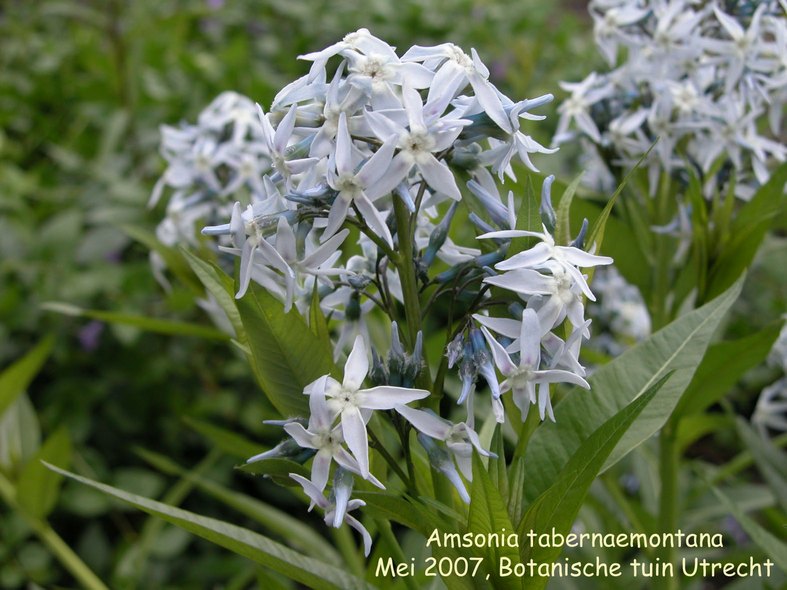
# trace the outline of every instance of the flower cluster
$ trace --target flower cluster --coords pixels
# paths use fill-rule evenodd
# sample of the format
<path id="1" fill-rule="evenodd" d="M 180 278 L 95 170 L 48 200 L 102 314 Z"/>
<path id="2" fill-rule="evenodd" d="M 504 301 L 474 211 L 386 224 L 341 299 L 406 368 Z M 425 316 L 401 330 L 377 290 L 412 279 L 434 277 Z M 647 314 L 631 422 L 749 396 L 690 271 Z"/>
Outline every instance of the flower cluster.
<path id="1" fill-rule="evenodd" d="M 560 382 L 588 387 L 578 357 L 582 339 L 589 335 L 583 299 L 594 299 L 581 268 L 609 264 L 612 260 L 581 249 L 587 223 L 573 244 L 557 244 L 553 236 L 556 216 L 551 204 L 551 176 L 544 183 L 542 194 L 542 232 L 518 222 L 521 201 L 510 191 L 504 203 L 496 186 L 507 178 L 515 179 L 514 161 L 536 172 L 530 155 L 551 152 L 522 131 L 523 121 L 543 119 L 529 112 L 553 99 L 551 94 L 514 103 L 489 81 L 489 72 L 474 50 L 469 55 L 453 44 L 411 48 L 402 54 L 363 28 L 324 50 L 300 57 L 312 63 L 308 73 L 280 91 L 269 109 L 260 108 L 252 133 L 271 170 L 257 170 L 248 205 L 235 202 L 223 221 L 204 227 L 203 234 L 220 239 L 219 250 L 239 258 L 238 299 L 259 284 L 282 302 L 285 312 L 300 313 L 309 321 L 315 300 L 333 328 L 334 358 L 338 361 L 350 347 L 341 382 L 326 374 L 307 386 L 310 414 L 280 421 L 288 438 L 275 448 L 250 459 L 250 463 L 280 456 L 311 462 L 311 479 L 292 475 L 333 526 L 346 522 L 361 532 L 369 551 L 369 533 L 348 512 L 364 503 L 350 499 L 355 476 L 382 487 L 370 468 L 370 437 L 406 487 L 414 490 L 409 433 L 415 427 L 420 445 L 435 469 L 445 475 L 466 503 L 470 500 L 463 480 L 472 480 L 472 452 L 490 456 L 475 430 L 474 389 L 479 374 L 491 388 L 492 416 L 499 422 L 505 421 L 504 395 L 509 389 L 523 416 L 531 403 L 539 403 L 541 416 L 553 418 L 549 385 Z M 424 356 L 422 331 L 433 327 L 428 315 L 449 296 L 450 316 L 438 332 L 447 334 L 444 364 L 458 367 L 463 386 L 457 400 L 468 408 L 465 421 L 453 422 L 432 411 L 440 406 L 429 391 L 444 391 L 445 369 L 438 385 Z M 375 425 L 386 421 L 399 436 L 409 469 L 407 475 L 374 434 Z M 385 361 L 372 345 L 370 325 L 376 318 L 391 326 L 391 345 Z M 488 312 L 502 301 L 510 303 L 513 317 L 492 317 Z M 530 249 L 517 248 L 524 240 L 541 240 Z M 565 341 L 554 332 L 563 325 L 569 335 Z M 460 215 L 471 223 L 451 226 Z"/>
<path id="2" fill-rule="evenodd" d="M 561 115 L 555 140 L 558 144 L 575 134 L 568 131 L 574 127 L 591 147 L 594 180 L 608 186 L 612 181 L 611 169 L 629 169 L 658 137 L 659 141 L 648 162 L 652 193 L 662 171 L 672 175 L 690 166 L 708 175 L 720 169 L 725 176 L 733 169 L 736 175 L 735 195 L 745 199 L 767 180 L 774 163 L 787 159 L 787 149 L 780 140 L 787 90 L 787 4 L 782 0 L 732 2 L 691 0 L 593 0 L 590 5 L 597 45 L 610 66 L 620 65 L 607 73 L 592 73 L 580 82 L 561 85 L 571 94 L 559 108 Z"/>
<path id="3" fill-rule="evenodd" d="M 765 437 L 770 431 L 779 432 L 787 432 L 787 324 L 782 329 L 768 356 L 767 364 L 783 373 L 780 378 L 762 390 L 753 414 L 751 418 L 752 422 Z"/>
<path id="4" fill-rule="evenodd" d="M 594 319 L 594 331 L 598 332 L 600 326 L 602 331 L 594 336 L 592 343 L 593 347 L 613 356 L 621 354 L 627 347 L 648 337 L 651 332 L 651 319 L 646 305 L 638 288 L 625 280 L 613 265 L 596 270 L 593 282 L 594 290 L 599 300 L 590 308 Z"/>
<path id="5" fill-rule="evenodd" d="M 230 215 L 234 203 L 240 200 L 247 203 L 263 193 L 262 178 L 270 169 L 270 158 L 259 128 L 255 103 L 247 97 L 228 91 L 219 95 L 199 114 L 197 124 L 182 123 L 177 127 L 162 125 L 161 130 L 162 140 L 160 150 L 168 165 L 164 173 L 155 185 L 149 201 L 149 207 L 154 207 L 171 188 L 164 217 L 155 230 L 157 239 L 166 246 L 194 246 L 198 243 L 199 231 L 205 224 L 216 223 Z M 168 289 L 169 283 L 164 272 L 167 267 L 163 258 L 155 250 L 151 255 L 151 265 L 158 282 Z M 201 303 L 220 326 L 225 327 L 228 323 L 218 307 L 210 298 Z"/>

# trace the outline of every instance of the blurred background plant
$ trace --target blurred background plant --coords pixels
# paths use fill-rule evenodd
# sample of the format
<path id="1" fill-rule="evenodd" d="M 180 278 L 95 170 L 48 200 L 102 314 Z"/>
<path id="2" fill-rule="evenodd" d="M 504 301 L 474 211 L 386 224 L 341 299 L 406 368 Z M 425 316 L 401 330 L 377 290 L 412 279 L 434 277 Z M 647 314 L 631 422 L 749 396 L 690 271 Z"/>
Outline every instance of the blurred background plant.
<path id="1" fill-rule="evenodd" d="M 177 282 L 166 292 L 152 278 L 146 241 L 162 217 L 163 205 L 149 211 L 145 205 L 166 164 L 159 154 L 159 125 L 191 121 L 220 92 L 232 89 L 267 105 L 276 91 L 309 68 L 292 57 L 329 44 L 362 26 L 400 47 L 449 41 L 480 51 L 498 88 L 510 96 L 531 97 L 558 92 L 558 80 L 575 80 L 602 66 L 602 57 L 592 50 L 592 23 L 580 2 L 436 0 L 369 1 L 361 13 L 353 2 L 261 0 L 240 3 L 217 0 L 87 0 L 27 2 L 9 0 L 0 4 L 0 367 L 10 367 L 0 379 L 0 587 L 89 585 L 88 568 L 112 588 L 248 587 L 256 579 L 267 588 L 282 580 L 247 561 L 113 501 L 72 481 L 59 492 L 23 500 L 25 489 L 57 489 L 56 480 L 37 468 L 42 457 L 119 488 L 224 518 L 229 497 L 238 513 L 236 523 L 254 528 L 261 521 L 275 538 L 291 525 L 253 503 L 264 496 L 285 510 L 293 499 L 275 492 L 268 482 L 235 474 L 231 466 L 277 441 L 277 431 L 261 424 L 268 408 L 244 362 L 231 354 L 226 339 L 211 329 L 188 286 Z M 787 308 L 783 270 L 785 221 L 767 241 L 727 329 L 736 336 L 748 334 Z M 587 526 L 613 527 L 605 508 L 623 492 L 630 522 L 648 517 L 653 461 L 617 465 L 593 491 L 592 514 L 583 514 Z M 722 480 L 750 467 L 751 457 L 725 421 L 705 426 L 708 437 L 686 443 L 692 454 L 719 464 L 738 454 L 737 469 L 713 476 Z M 733 410 L 748 417 L 754 409 L 759 391 L 781 375 L 763 366 L 731 386 Z M 768 508 L 766 526 L 775 525 L 774 494 L 754 471 L 742 471 L 754 481 L 742 484 L 740 496 L 755 490 L 750 508 Z M 565 178 L 577 174 L 576 152 L 563 150 L 553 157 L 554 173 Z M 550 105 L 533 138 L 547 146 L 555 130 L 555 105 Z M 109 310 L 116 315 L 86 314 L 89 309 Z M 167 318 L 168 322 L 153 324 L 142 317 Z M 69 307 L 46 305 L 51 301 L 68 302 Z"/>

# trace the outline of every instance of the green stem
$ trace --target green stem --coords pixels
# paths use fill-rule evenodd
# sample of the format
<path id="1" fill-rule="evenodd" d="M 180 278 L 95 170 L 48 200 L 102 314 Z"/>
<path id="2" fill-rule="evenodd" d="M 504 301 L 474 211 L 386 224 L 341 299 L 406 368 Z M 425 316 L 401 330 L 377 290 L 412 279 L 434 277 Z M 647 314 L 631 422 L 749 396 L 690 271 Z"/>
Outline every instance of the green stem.
<path id="1" fill-rule="evenodd" d="M 671 240 L 669 235 L 655 235 L 656 248 L 655 273 L 653 284 L 653 292 L 651 306 L 651 312 L 654 332 L 666 325 L 669 321 L 669 316 L 667 303 L 670 285 L 670 270 L 671 262 L 669 245 Z M 657 198 L 654 224 L 665 224 L 669 222 L 669 203 L 671 183 L 668 175 L 662 173 L 661 184 Z"/>
<path id="2" fill-rule="evenodd" d="M 399 255 L 395 261 L 401 281 L 405 308 L 405 320 L 407 327 L 404 335 L 410 348 L 414 346 L 418 332 L 421 328 L 421 316 L 420 301 L 415 270 L 413 251 L 413 245 L 410 239 L 410 214 L 404 203 L 399 198 L 394 198 L 394 208 L 397 227 L 397 233 L 399 237 Z"/>
<path id="3" fill-rule="evenodd" d="M 394 261 L 399 272 L 404 302 L 406 330 L 404 336 L 410 350 L 414 349 L 418 334 L 421 330 L 421 312 L 420 295 L 417 280 L 413 246 L 415 242 L 412 238 L 415 220 L 401 199 L 394 197 L 394 211 L 396 220 L 399 249 L 399 256 Z M 420 371 L 415 381 L 415 385 L 420 388 L 432 391 L 433 385 L 427 352 L 425 346 L 422 352 L 424 370 Z M 415 201 L 420 204 L 427 184 L 422 183 Z M 432 404 L 436 403 L 430 400 L 428 403 Z"/>
<path id="4" fill-rule="evenodd" d="M 380 454 L 408 488 L 415 491 L 415 482 L 407 476 L 397 462 L 386 449 L 374 432 L 369 427 L 367 430 L 371 440 L 373 448 L 377 450 Z"/>
<path id="5" fill-rule="evenodd" d="M 658 525 L 660 533 L 674 533 L 678 528 L 679 507 L 678 503 L 679 493 L 679 481 L 680 453 L 677 441 L 677 421 L 671 418 L 665 425 L 660 433 L 659 462 L 659 472 L 661 484 L 659 503 L 659 510 Z M 676 551 L 674 547 L 664 546 L 657 554 L 662 563 L 676 563 Z M 657 579 L 659 588 L 663 590 L 675 590 L 677 586 L 677 578 L 669 576 Z"/>
<path id="6" fill-rule="evenodd" d="M 20 508 L 17 503 L 15 490 L 10 481 L 0 474 L 0 497 L 18 514 L 24 519 L 39 538 L 60 562 L 74 577 L 82 587 L 91 590 L 109 590 L 102 582 L 45 520 L 33 517 Z"/>
<path id="7" fill-rule="evenodd" d="M 397 254 L 393 251 L 385 240 L 373 232 L 363 219 L 362 215 L 355 205 L 353 203 L 353 208 L 356 214 L 357 218 L 353 219 L 349 217 L 345 221 L 356 227 L 378 246 L 386 255 L 389 259 L 394 260 L 398 258 Z"/>

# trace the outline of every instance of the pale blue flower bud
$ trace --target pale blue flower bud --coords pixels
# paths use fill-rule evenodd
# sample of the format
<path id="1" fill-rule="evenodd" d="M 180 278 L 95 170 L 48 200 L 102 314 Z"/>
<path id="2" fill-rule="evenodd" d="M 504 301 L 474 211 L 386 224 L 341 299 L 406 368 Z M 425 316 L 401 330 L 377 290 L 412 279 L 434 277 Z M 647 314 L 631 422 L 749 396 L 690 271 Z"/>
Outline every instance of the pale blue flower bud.
<path id="1" fill-rule="evenodd" d="M 344 521 L 347 510 L 347 506 L 351 496 L 354 482 L 353 475 L 348 471 L 338 466 L 334 475 L 332 495 L 335 506 L 334 517 L 332 527 L 339 528 Z"/>
<path id="2" fill-rule="evenodd" d="M 425 450 L 433 467 L 445 475 L 458 492 L 463 501 L 468 504 L 470 503 L 470 498 L 465 486 L 449 453 L 428 436 L 422 433 L 418 433 L 417 437 L 420 443 Z"/>
<path id="3" fill-rule="evenodd" d="M 554 175 L 550 175 L 544 179 L 542 186 L 541 195 L 540 215 L 543 223 L 549 233 L 554 233 L 556 225 L 556 214 L 551 201 L 551 187 L 555 179 Z"/>
<path id="4" fill-rule="evenodd" d="M 589 223 L 587 217 L 583 221 L 581 228 L 576 238 L 571 242 L 570 246 L 578 248 L 582 250 L 584 246 L 584 242 L 587 232 Z"/>
<path id="5" fill-rule="evenodd" d="M 435 228 L 430 236 L 428 245 L 422 259 L 423 263 L 430 267 L 433 262 L 437 253 L 446 241 L 450 226 L 452 220 L 458 207 L 458 202 L 454 202 L 450 207 L 443 219 Z"/>

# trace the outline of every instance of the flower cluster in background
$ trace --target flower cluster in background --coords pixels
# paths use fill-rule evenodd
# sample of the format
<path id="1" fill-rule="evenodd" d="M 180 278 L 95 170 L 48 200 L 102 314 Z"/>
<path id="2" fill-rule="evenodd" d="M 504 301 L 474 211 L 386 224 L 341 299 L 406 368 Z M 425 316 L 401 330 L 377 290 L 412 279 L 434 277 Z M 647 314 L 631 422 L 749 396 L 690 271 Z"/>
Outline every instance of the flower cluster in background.
<path id="1" fill-rule="evenodd" d="M 752 423 L 757 427 L 763 436 L 769 436 L 769 431 L 778 432 L 787 432 L 787 324 L 782 329 L 772 348 L 767 361 L 768 365 L 781 371 L 782 376 L 774 382 L 762 390 L 753 414 L 751 418 Z"/>
<path id="2" fill-rule="evenodd" d="M 269 109 L 252 105 L 248 99 L 227 92 L 202 113 L 198 125 L 164 129 L 164 153 L 170 164 L 152 196 L 155 203 L 166 185 L 175 189 L 159 232 L 165 244 L 193 241 L 195 219 L 206 225 L 201 233 L 217 239 L 215 249 L 239 259 L 237 298 L 243 298 L 254 282 L 280 300 L 285 311 L 295 310 L 307 318 L 315 297 L 331 325 L 335 361 L 349 351 L 342 383 L 327 375 L 307 386 L 311 414 L 280 421 L 289 439 L 272 450 L 250 458 L 250 462 L 283 456 L 311 459 L 311 479 L 293 475 L 333 527 L 347 521 L 368 539 L 368 532 L 347 512 L 363 504 L 351 499 L 354 475 L 382 487 L 370 470 L 368 428 L 375 409 L 405 433 L 412 428 L 432 465 L 447 477 L 464 501 L 470 501 L 463 479 L 472 480 L 472 449 L 489 457 L 476 432 L 475 389 L 479 374 L 491 390 L 491 410 L 478 413 L 504 423 L 507 391 L 524 419 L 531 403 L 554 421 L 549 388 L 558 382 L 588 388 L 579 356 L 582 340 L 589 335 L 583 300 L 595 299 L 580 268 L 609 264 L 612 260 L 582 250 L 587 223 L 572 244 L 556 244 L 550 177 L 543 182 L 540 232 L 517 222 L 523 195 L 501 198 L 497 183 L 515 177 L 514 160 L 535 172 L 531 154 L 552 152 L 523 132 L 523 122 L 544 118 L 529 112 L 553 100 L 551 94 L 515 103 L 494 86 L 480 57 L 449 43 L 431 47 L 414 46 L 402 54 L 363 28 L 323 50 L 300 57 L 312 63 L 308 73 L 280 90 Z M 433 386 L 423 351 L 422 321 L 434 303 L 452 298 L 443 363 L 458 371 L 462 387 L 456 399 L 468 409 L 465 421 L 454 423 L 432 411 L 423 382 Z M 391 328 L 391 345 L 386 362 L 372 345 L 369 326 L 381 320 Z M 503 301 L 510 314 L 489 313 Z M 471 222 L 451 230 L 457 215 Z M 325 496 L 333 465 L 333 485 Z"/>
<path id="3" fill-rule="evenodd" d="M 561 115 L 554 142 L 560 143 L 578 133 L 588 145 L 590 173 L 586 178 L 602 188 L 615 187 L 615 171 L 629 169 L 658 137 L 659 141 L 647 163 L 652 194 L 662 171 L 671 175 L 689 168 L 711 176 L 718 172 L 725 178 L 735 171 L 735 195 L 747 200 L 768 178 L 774 164 L 786 160 L 787 151 L 781 138 L 787 90 L 787 7 L 783 0 L 733 2 L 685 0 L 594 0 L 590 6 L 597 46 L 613 69 L 605 73 L 592 72 L 582 82 L 562 84 L 572 94 L 558 107 Z"/>
<path id="4" fill-rule="evenodd" d="M 229 90 L 222 93 L 200 113 L 197 124 L 181 123 L 178 127 L 161 126 L 162 141 L 160 151 L 169 165 L 155 186 L 148 205 L 152 207 L 158 203 L 167 189 L 172 190 L 167 202 L 165 215 L 155 231 L 159 241 L 168 246 L 198 244 L 199 228 L 208 223 L 217 222 L 231 214 L 233 203 L 239 200 L 247 203 L 263 194 L 262 177 L 271 167 L 270 157 L 258 123 L 256 105 L 252 100 Z M 162 284 L 166 284 L 163 274 L 165 264 L 159 255 L 152 252 L 152 264 L 157 277 Z"/>
<path id="5" fill-rule="evenodd" d="M 612 356 L 618 356 L 630 346 L 647 338 L 651 332 L 651 319 L 646 305 L 638 288 L 627 281 L 613 265 L 596 269 L 593 279 L 593 287 L 598 300 L 589 307 L 594 320 L 594 336 L 591 342 L 592 347 Z"/>

